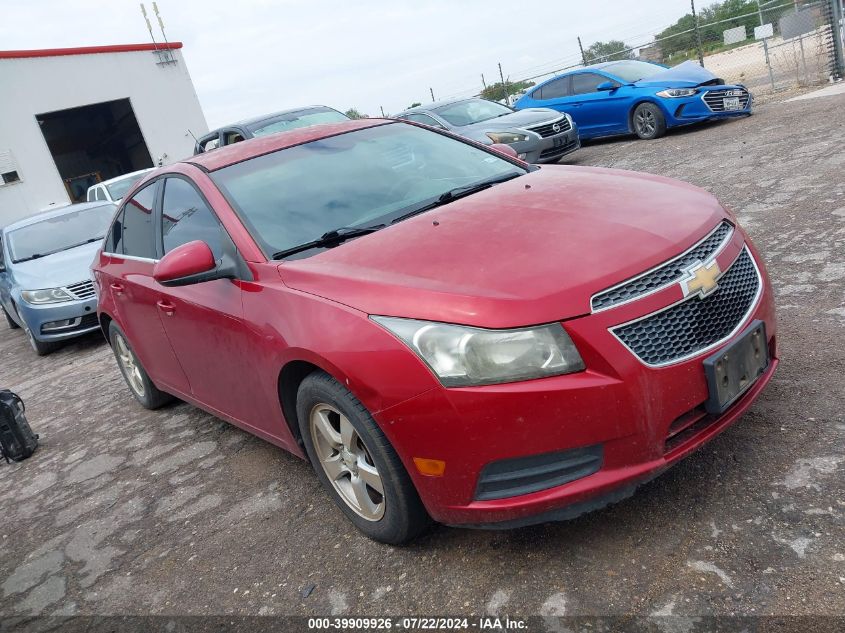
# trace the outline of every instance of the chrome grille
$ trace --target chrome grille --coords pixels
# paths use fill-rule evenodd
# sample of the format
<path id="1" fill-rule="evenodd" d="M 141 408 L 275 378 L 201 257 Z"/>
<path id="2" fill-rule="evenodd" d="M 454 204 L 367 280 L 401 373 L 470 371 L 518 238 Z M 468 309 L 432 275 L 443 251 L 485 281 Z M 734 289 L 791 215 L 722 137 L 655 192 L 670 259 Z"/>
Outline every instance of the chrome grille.
<path id="1" fill-rule="evenodd" d="M 93 280 L 87 280 L 69 285 L 64 288 L 75 298 L 79 300 L 84 300 L 92 298 L 97 295 L 96 293 Z"/>
<path id="2" fill-rule="evenodd" d="M 756 302 L 761 286 L 759 273 L 748 249 L 744 248 L 731 266 L 718 280 L 719 288 L 705 299 L 695 296 L 634 322 L 616 327 L 611 330 L 621 342 L 646 364 L 656 366 L 664 365 L 688 358 L 715 346 L 732 335 L 741 325 Z"/>
<path id="3" fill-rule="evenodd" d="M 722 112 L 726 111 L 724 105 L 724 98 L 729 97 L 739 97 L 740 109 L 746 109 L 750 98 L 748 90 L 736 88 L 738 89 L 729 89 L 713 90 L 705 92 L 702 98 L 710 110 L 714 112 Z"/>
<path id="4" fill-rule="evenodd" d="M 564 116 L 554 121 L 542 125 L 524 128 L 530 131 L 538 134 L 544 138 L 552 136 L 569 131 L 571 128 L 568 118 Z M 557 131 L 553 130 L 555 125 L 560 126 Z"/>
<path id="5" fill-rule="evenodd" d="M 705 238 L 680 256 L 660 266 L 637 277 L 594 295 L 591 301 L 591 306 L 593 311 L 603 310 L 648 294 L 679 280 L 685 275 L 687 269 L 697 261 L 706 261 L 719 252 L 729 239 L 733 231 L 733 226 L 724 220 Z"/>

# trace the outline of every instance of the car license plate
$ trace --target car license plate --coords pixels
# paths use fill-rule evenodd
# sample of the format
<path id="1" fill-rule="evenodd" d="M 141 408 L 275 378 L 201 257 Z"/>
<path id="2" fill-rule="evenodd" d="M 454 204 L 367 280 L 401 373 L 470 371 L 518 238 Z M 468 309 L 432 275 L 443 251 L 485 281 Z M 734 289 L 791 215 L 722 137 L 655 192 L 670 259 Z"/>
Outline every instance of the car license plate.
<path id="1" fill-rule="evenodd" d="M 553 141 L 553 147 L 556 148 L 560 147 L 564 145 L 566 141 L 566 137 L 562 135 L 562 136 L 555 137 Z"/>
<path id="2" fill-rule="evenodd" d="M 764 322 L 756 320 L 743 332 L 739 338 L 716 354 L 709 357 L 703 362 L 708 384 L 709 398 L 705 406 L 708 413 L 719 414 L 723 412 L 753 385 L 765 371 L 770 363 Z"/>
<path id="3" fill-rule="evenodd" d="M 741 106 L 739 97 L 727 97 L 723 99 L 723 105 L 725 110 L 737 110 L 741 109 Z"/>

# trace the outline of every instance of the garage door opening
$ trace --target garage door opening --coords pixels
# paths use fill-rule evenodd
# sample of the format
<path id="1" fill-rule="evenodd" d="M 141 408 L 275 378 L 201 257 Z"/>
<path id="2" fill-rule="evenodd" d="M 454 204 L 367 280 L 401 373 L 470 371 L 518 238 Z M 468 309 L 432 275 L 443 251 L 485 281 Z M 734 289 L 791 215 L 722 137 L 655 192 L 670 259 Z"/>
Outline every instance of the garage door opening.
<path id="1" fill-rule="evenodd" d="M 87 188 L 96 183 L 130 172 L 154 166 L 153 161 L 142 135 L 129 99 L 122 99 L 38 115 L 35 115 L 72 203 L 86 200 Z"/>

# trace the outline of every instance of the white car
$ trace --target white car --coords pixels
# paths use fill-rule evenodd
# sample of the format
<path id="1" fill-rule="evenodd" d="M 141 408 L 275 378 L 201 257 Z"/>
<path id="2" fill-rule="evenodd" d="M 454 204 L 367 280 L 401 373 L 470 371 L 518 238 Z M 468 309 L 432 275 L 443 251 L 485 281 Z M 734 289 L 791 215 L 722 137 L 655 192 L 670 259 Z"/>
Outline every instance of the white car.
<path id="1" fill-rule="evenodd" d="M 145 174 L 155 168 L 148 168 L 119 176 L 99 183 L 90 187 L 87 191 L 87 202 L 100 201 L 105 201 L 118 204 L 129 189 Z"/>

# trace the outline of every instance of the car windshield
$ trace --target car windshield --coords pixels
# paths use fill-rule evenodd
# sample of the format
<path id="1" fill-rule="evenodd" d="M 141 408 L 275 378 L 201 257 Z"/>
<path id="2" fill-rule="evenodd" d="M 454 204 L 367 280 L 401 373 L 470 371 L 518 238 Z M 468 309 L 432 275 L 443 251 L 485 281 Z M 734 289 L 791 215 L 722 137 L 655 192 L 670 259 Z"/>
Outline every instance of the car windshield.
<path id="1" fill-rule="evenodd" d="M 471 99 L 438 107 L 433 110 L 450 124 L 456 126 L 463 126 L 481 122 L 505 115 L 513 113 L 512 109 L 501 104 L 481 99 Z"/>
<path id="2" fill-rule="evenodd" d="M 284 114 L 247 126 L 248 130 L 256 137 L 314 125 L 347 121 L 348 117 L 330 108 L 313 108 Z"/>
<path id="3" fill-rule="evenodd" d="M 112 200 L 116 202 L 122 199 L 131 187 L 142 178 L 146 174 L 142 173 L 143 174 L 135 174 L 126 176 L 107 184 L 106 185 Z"/>
<path id="4" fill-rule="evenodd" d="M 63 251 L 95 241 L 102 240 L 114 213 L 114 206 L 109 204 L 73 211 L 53 217 L 8 232 L 7 241 L 11 260 L 16 263 Z"/>
<path id="5" fill-rule="evenodd" d="M 211 177 L 228 199 L 267 256 L 312 241 L 335 229 L 386 224 L 425 207 L 453 189 L 509 175 L 523 175 L 527 170 L 492 153 L 438 133 L 403 123 L 393 123 L 358 130 L 317 140 L 244 161 L 212 173 Z"/>
<path id="6" fill-rule="evenodd" d="M 630 60 L 628 61 L 622 61 L 605 66 L 602 70 L 617 77 L 627 83 L 633 83 L 639 80 L 649 78 L 667 70 L 664 67 L 650 63 Z"/>

